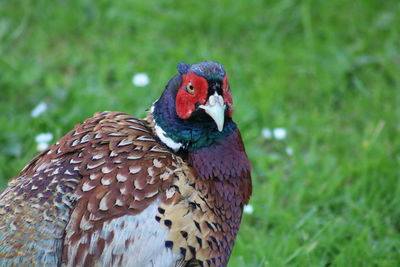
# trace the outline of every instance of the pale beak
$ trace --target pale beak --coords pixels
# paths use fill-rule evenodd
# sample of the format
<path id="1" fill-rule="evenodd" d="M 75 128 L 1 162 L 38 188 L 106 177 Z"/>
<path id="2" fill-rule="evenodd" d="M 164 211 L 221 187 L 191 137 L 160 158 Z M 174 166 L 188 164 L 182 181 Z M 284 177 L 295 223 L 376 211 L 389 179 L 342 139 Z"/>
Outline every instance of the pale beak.
<path id="1" fill-rule="evenodd" d="M 214 95 L 211 95 L 205 105 L 200 105 L 199 108 L 201 108 L 205 110 L 205 111 L 215 122 L 220 133 L 223 129 L 224 124 L 225 110 L 226 106 L 222 97 L 215 92 Z"/>

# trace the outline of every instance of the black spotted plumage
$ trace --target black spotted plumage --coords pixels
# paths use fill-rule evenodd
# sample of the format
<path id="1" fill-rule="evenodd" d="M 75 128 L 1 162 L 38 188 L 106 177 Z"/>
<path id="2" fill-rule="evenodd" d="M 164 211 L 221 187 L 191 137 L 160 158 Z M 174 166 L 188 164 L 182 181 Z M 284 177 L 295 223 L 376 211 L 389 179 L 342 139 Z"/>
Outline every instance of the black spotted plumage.
<path id="1" fill-rule="evenodd" d="M 251 192 L 250 166 L 238 128 L 231 118 L 233 107 L 230 89 L 224 68 L 218 63 L 208 61 L 191 65 L 179 63 L 178 74 L 169 82 L 160 99 L 156 101 L 145 119 L 140 120 L 119 112 L 101 112 L 86 120 L 28 163 L 20 173 L 10 181 L 9 185 L 0 196 L 0 266 L 219 266 L 227 265 L 241 221 L 243 206 L 248 202 Z"/>

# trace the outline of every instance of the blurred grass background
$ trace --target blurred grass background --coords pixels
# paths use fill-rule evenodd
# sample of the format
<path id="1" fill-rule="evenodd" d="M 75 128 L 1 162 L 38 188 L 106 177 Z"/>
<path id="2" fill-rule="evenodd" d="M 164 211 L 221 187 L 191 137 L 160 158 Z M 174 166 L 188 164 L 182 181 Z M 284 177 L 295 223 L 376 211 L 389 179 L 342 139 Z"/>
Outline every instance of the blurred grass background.
<path id="1" fill-rule="evenodd" d="M 154 100 L 158 98 L 169 78 L 176 73 L 175 65 L 180 61 L 191 63 L 209 59 L 223 63 L 227 69 L 234 95 L 235 119 L 239 125 L 253 166 L 254 193 L 251 202 L 255 212 L 245 215 L 229 266 L 398 266 L 400 259 L 400 140 L 398 133 L 400 129 L 400 2 L 395 0 L 277 1 L 210 1 L 132 1 L 0 0 L 0 188 L 4 188 L 8 179 L 16 174 L 37 153 L 34 138 L 39 133 L 52 132 L 56 140 L 84 119 L 101 110 L 117 110 L 141 117 Z M 288 136 L 282 140 L 263 138 L 261 131 L 265 128 L 285 128 Z M 148 86 L 140 88 L 133 86 L 131 78 L 137 72 L 147 73 L 151 81 Z M 30 112 L 38 103 L 45 101 L 49 109 L 36 119 L 31 117 Z"/>

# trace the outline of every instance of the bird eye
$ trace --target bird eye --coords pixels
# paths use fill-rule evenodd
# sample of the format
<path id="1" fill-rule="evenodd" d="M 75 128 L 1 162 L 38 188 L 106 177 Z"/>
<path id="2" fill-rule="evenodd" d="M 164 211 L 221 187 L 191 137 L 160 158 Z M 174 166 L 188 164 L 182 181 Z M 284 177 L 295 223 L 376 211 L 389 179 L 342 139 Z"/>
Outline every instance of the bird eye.
<path id="1" fill-rule="evenodd" d="M 188 92 L 192 94 L 195 92 L 195 89 L 191 82 L 190 81 L 186 87 L 187 91 Z"/>

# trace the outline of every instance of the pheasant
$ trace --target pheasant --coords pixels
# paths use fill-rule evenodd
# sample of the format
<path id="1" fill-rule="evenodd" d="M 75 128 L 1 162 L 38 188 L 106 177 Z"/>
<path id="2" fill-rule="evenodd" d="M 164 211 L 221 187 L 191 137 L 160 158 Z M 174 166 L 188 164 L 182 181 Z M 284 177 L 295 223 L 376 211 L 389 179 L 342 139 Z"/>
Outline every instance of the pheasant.
<path id="1" fill-rule="evenodd" d="M 86 120 L 28 163 L 18 175 L 12 179 L 0 197 L 0 266 L 227 266 L 242 217 L 243 206 L 248 203 L 252 188 L 250 172 L 251 168 L 238 128 L 232 120 L 233 106 L 231 93 L 226 72 L 221 64 L 210 61 L 190 65 L 180 62 L 177 67 L 178 73 L 170 80 L 161 96 L 151 107 L 146 118 L 141 120 L 120 112 L 101 112 Z"/>

